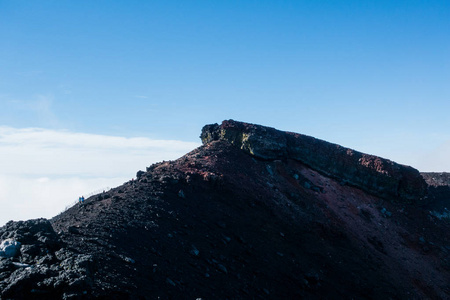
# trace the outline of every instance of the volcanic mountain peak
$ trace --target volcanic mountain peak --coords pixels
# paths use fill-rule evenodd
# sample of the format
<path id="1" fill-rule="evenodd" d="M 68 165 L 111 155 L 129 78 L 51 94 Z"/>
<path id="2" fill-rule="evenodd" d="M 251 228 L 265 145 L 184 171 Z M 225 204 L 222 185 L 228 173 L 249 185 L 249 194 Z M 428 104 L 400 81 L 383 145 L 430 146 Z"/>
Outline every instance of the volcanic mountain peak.
<path id="1" fill-rule="evenodd" d="M 137 173 L 137 179 L 85 200 L 50 220 L 42 219 L 8 223 L 0 229 L 0 299 L 277 299 L 448 299 L 450 295 L 450 225 L 445 211 L 431 213 L 423 204 L 424 182 L 414 169 L 309 137 L 266 127 L 231 121 L 205 126 L 201 135 L 204 145 L 174 161 L 157 163 Z M 440 186 L 435 189 L 429 188 L 433 196 L 426 201 L 428 206 L 437 201 L 442 209 L 448 206 L 450 191 Z"/>
<path id="2" fill-rule="evenodd" d="M 286 159 L 293 159 L 305 164 L 311 168 L 324 174 L 360 188 L 367 192 L 389 199 L 399 198 L 409 202 L 420 203 L 423 199 L 427 192 L 427 185 L 419 171 L 411 167 L 398 164 L 387 159 L 363 153 L 305 135 L 277 130 L 273 128 L 229 120 L 224 122 L 219 126 L 218 124 L 206 125 L 202 130 L 201 138 L 203 143 L 206 144 L 214 140 L 222 140 L 227 141 L 248 153 L 258 158 L 267 160 Z"/>

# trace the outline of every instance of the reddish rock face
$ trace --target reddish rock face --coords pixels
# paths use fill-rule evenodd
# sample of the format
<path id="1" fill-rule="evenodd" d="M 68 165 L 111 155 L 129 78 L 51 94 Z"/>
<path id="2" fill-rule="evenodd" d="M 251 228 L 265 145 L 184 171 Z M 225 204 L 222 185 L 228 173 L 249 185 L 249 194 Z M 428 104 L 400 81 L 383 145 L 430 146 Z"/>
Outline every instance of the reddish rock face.
<path id="1" fill-rule="evenodd" d="M 223 122 L 220 126 L 216 124 L 204 126 L 201 136 L 204 145 L 214 140 L 225 140 L 257 158 L 268 160 L 285 159 L 293 159 L 303 163 L 315 170 L 339 180 L 362 189 L 367 192 L 392 200 L 399 200 L 411 203 L 422 203 L 427 191 L 427 184 L 418 171 L 411 167 L 398 164 L 387 159 L 363 153 L 305 135 L 295 133 L 279 131 L 273 128 L 229 120 Z"/>

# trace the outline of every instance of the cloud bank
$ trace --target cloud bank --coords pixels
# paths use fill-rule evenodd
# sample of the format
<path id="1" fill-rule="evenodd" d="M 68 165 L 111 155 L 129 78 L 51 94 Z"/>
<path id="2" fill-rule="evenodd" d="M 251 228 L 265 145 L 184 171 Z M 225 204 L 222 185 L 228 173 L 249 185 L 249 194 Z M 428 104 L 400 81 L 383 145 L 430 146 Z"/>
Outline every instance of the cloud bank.
<path id="1" fill-rule="evenodd" d="M 57 214 L 73 203 L 82 195 L 87 195 L 100 190 L 119 185 L 135 176 L 136 171 L 159 161 L 175 159 L 200 145 L 199 143 L 177 141 L 173 140 L 152 140 L 144 137 L 132 138 L 108 136 L 33 128 L 20 129 L 8 127 L 0 127 L 0 152 L 1 162 L 0 177 L 0 226 L 10 220 L 21 220 L 42 217 L 49 218 Z"/>

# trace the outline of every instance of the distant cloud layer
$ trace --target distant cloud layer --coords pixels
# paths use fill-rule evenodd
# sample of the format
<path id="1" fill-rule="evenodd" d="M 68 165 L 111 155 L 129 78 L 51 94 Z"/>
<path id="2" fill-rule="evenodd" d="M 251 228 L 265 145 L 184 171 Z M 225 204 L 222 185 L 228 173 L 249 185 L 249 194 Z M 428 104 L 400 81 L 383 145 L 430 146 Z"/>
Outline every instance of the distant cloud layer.
<path id="1" fill-rule="evenodd" d="M 137 138 L 130 138 L 79 133 L 32 128 L 19 129 L 8 127 L 0 127 L 0 155 L 2 162 L 0 172 L 0 226 L 12 219 L 16 220 L 41 217 L 49 218 L 57 214 L 83 194 L 86 195 L 95 191 L 121 184 L 135 176 L 136 171 L 159 161 L 175 159 L 200 145 L 197 143 L 168 140 L 153 140 L 141 137 Z"/>

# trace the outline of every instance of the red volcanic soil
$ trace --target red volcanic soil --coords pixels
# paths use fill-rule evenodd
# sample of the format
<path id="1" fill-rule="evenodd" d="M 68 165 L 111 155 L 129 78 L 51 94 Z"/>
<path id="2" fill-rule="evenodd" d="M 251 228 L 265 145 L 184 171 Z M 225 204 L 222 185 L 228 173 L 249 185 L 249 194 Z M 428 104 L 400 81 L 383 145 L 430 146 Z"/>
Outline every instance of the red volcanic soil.
<path id="1" fill-rule="evenodd" d="M 46 252 L 26 258 L 23 253 L 8 260 L 33 265 L 38 261 L 51 271 L 45 272 L 37 267 L 26 269 L 0 268 L 0 283 L 2 299 L 26 298 L 45 299 L 335 299 L 450 299 L 450 225 L 448 219 L 435 217 L 420 205 L 393 198 L 383 198 L 367 192 L 333 176 L 326 176 L 297 160 L 286 157 L 279 159 L 260 159 L 222 139 L 211 141 L 177 160 L 153 165 L 144 172 L 138 172 L 138 179 L 86 200 L 84 204 L 75 206 L 50 221 L 55 233 L 51 246 L 43 242 Z M 32 237 L 26 242 L 19 233 L 20 226 L 32 226 L 10 222 L 0 230 L 0 238 L 16 236 L 23 245 L 32 243 Z M 40 241 L 51 229 L 44 229 L 33 235 Z M 76 269 L 81 276 L 63 273 Z M 37 269 L 41 270 L 38 276 L 32 276 Z"/>

